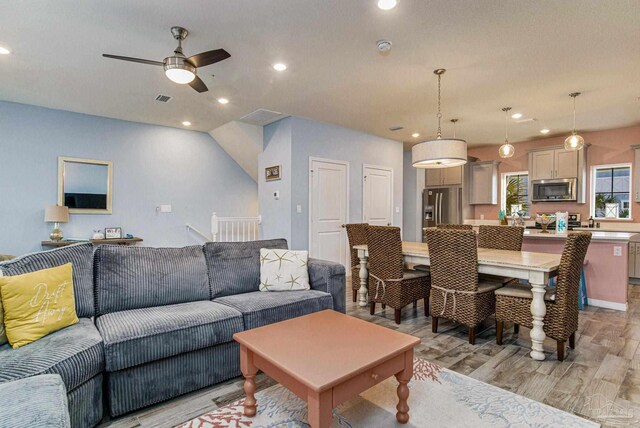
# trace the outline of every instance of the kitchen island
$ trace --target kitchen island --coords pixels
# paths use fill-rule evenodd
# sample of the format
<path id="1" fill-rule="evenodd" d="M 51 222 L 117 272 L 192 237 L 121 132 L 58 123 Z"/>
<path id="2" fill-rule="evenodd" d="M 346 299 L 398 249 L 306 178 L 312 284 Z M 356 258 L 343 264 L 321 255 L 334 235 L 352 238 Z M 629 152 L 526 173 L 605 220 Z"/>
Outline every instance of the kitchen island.
<path id="1" fill-rule="evenodd" d="M 587 285 L 588 305 L 625 311 L 627 310 L 627 288 L 629 283 L 628 272 L 628 245 L 630 241 L 640 241 L 640 234 L 621 232 L 610 232 L 591 229 L 592 239 L 586 256 L 584 269 Z M 524 234 L 523 251 L 554 253 L 561 254 L 567 234 L 556 234 L 554 230 L 544 233 L 535 229 L 527 229 Z"/>

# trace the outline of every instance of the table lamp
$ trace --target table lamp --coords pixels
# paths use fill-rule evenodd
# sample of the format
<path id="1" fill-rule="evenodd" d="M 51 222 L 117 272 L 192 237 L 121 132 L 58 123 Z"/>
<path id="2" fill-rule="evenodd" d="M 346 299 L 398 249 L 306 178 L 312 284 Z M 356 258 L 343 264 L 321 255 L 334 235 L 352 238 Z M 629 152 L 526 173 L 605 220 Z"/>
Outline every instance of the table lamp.
<path id="1" fill-rule="evenodd" d="M 65 206 L 61 206 L 55 205 L 53 206 L 48 206 L 45 208 L 44 221 L 47 223 L 54 223 L 54 227 L 50 235 L 50 239 L 53 241 L 58 241 L 62 240 L 63 236 L 63 232 L 59 225 L 61 223 L 67 223 L 69 220 L 69 209 Z"/>

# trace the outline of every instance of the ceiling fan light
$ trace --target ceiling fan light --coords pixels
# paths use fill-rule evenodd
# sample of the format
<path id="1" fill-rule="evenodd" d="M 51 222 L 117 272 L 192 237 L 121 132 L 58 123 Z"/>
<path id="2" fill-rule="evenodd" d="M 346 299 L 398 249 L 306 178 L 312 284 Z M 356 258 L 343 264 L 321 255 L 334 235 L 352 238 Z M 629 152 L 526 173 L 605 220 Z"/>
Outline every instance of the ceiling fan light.
<path id="1" fill-rule="evenodd" d="M 194 80 L 196 75 L 193 71 L 187 69 L 177 68 L 169 68 L 165 70 L 166 76 L 172 81 L 179 84 L 187 84 Z"/>
<path id="2" fill-rule="evenodd" d="M 584 146 L 584 140 L 581 136 L 574 132 L 574 133 L 565 139 L 564 146 L 565 149 L 570 151 L 574 151 L 582 149 Z"/>
<path id="3" fill-rule="evenodd" d="M 459 139 L 437 139 L 427 141 L 417 144 L 412 147 L 412 166 L 418 168 L 430 169 L 445 168 L 462 165 L 467 163 L 467 145 L 466 141 Z"/>

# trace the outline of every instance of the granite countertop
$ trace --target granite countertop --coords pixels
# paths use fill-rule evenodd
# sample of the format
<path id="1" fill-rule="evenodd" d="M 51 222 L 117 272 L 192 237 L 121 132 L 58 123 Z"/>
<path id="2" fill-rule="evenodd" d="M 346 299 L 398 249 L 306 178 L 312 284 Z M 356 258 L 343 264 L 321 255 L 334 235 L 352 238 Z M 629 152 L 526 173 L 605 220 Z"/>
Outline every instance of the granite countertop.
<path id="1" fill-rule="evenodd" d="M 592 233 L 592 240 L 609 241 L 622 241 L 624 242 L 640 240 L 640 235 L 635 233 L 621 232 L 611 232 L 594 229 L 586 229 Z M 524 237 L 534 238 L 555 239 L 566 239 L 567 234 L 558 234 L 554 231 L 550 231 L 547 233 L 542 233 L 542 231 L 537 229 L 527 229 L 524 233 Z"/>

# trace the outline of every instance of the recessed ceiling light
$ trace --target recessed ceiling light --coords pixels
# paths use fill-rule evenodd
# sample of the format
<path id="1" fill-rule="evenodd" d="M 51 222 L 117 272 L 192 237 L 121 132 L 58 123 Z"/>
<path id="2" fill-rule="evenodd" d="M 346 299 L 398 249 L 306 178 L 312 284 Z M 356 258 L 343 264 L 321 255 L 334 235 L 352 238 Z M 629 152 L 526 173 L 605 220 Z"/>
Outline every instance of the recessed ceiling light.
<path id="1" fill-rule="evenodd" d="M 191 126 L 191 122 L 189 121 L 183 121 L 182 124 L 184 126 Z"/>
<path id="2" fill-rule="evenodd" d="M 377 4 L 380 9 L 385 10 L 390 10 L 396 7 L 397 3 L 397 0 L 378 0 Z"/>
<path id="3" fill-rule="evenodd" d="M 226 98 L 219 98 L 217 99 L 218 103 L 225 105 L 223 104 L 228 104 L 229 102 L 230 101 Z"/>
<path id="4" fill-rule="evenodd" d="M 5 55 L 7 55 L 11 53 L 11 51 L 7 48 L 0 46 L 0 54 Z"/>
<path id="5" fill-rule="evenodd" d="M 520 113 L 519 113 L 515 113 L 510 116 L 514 119 L 519 119 L 524 115 Z"/>
<path id="6" fill-rule="evenodd" d="M 277 71 L 284 71 L 288 68 L 287 67 L 285 64 L 281 63 L 277 63 L 273 65 L 273 68 Z"/>
<path id="7" fill-rule="evenodd" d="M 550 131 L 550 129 L 546 128 L 543 129 L 542 130 L 541 128 L 540 133 L 544 134 L 548 134 Z"/>
<path id="8" fill-rule="evenodd" d="M 420 134 L 416 132 L 417 133 L 413 133 L 411 136 L 414 138 L 416 138 L 420 136 Z"/>

